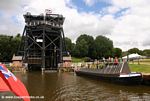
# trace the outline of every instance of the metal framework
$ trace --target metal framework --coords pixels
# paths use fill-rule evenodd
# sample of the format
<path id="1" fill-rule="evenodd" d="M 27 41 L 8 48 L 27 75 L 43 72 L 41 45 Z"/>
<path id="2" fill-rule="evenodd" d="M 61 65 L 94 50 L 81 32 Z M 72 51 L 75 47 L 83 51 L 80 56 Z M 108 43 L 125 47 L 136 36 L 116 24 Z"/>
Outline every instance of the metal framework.
<path id="1" fill-rule="evenodd" d="M 19 50 L 19 55 L 22 55 L 23 57 L 23 62 L 28 64 L 29 69 L 35 68 L 52 69 L 57 69 L 58 67 L 58 63 L 61 63 L 62 61 L 62 57 L 66 51 L 64 37 L 65 39 L 62 25 L 63 27 L 64 18 L 62 15 L 56 14 L 50 14 L 32 15 L 29 12 L 24 15 L 25 21 L 26 24 L 23 32 L 21 44 Z"/>

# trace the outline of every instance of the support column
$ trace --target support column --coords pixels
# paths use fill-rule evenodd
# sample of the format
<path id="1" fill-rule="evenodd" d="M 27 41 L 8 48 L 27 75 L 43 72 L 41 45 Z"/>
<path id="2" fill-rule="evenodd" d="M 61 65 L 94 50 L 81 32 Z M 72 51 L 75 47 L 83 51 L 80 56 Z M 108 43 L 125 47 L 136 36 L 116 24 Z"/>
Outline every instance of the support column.
<path id="1" fill-rule="evenodd" d="M 64 33 L 63 29 L 62 28 L 62 33 L 63 37 L 62 35 L 63 48 L 64 50 L 63 51 L 67 52 L 66 46 Z"/>
<path id="2" fill-rule="evenodd" d="M 62 63 L 63 59 L 61 58 L 63 57 L 62 54 L 62 48 L 63 44 L 62 35 L 60 35 L 60 48 L 59 52 L 60 50 L 59 57 L 59 63 Z M 61 33 L 62 33 L 62 32 L 61 31 Z"/>
<path id="3" fill-rule="evenodd" d="M 25 37 L 24 42 L 25 43 L 24 50 L 24 57 L 23 61 L 24 63 L 27 62 L 27 45 L 28 47 L 27 38 L 27 32 L 25 36 L 24 39 Z"/>
<path id="4" fill-rule="evenodd" d="M 46 70 L 45 69 L 45 16 L 44 14 L 44 19 L 43 32 L 43 37 L 42 50 L 42 71 Z"/>

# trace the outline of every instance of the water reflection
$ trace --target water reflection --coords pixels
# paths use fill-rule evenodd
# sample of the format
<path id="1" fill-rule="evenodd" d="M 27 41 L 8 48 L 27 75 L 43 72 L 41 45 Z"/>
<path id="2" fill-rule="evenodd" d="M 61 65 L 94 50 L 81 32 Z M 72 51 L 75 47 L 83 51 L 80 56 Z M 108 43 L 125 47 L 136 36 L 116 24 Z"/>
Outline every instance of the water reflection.
<path id="1" fill-rule="evenodd" d="M 143 101 L 150 101 L 150 87 L 148 86 L 141 86 L 143 85 L 137 86 L 127 86 L 119 85 L 103 82 L 99 80 L 95 80 L 88 78 L 77 76 L 73 73 L 46 73 L 42 74 L 41 72 L 31 72 L 26 74 L 20 73 L 16 73 L 17 77 L 21 79 L 23 81 L 27 88 L 31 96 L 44 96 L 44 99 L 33 99 L 30 101 L 138 101 L 136 100 Z"/>

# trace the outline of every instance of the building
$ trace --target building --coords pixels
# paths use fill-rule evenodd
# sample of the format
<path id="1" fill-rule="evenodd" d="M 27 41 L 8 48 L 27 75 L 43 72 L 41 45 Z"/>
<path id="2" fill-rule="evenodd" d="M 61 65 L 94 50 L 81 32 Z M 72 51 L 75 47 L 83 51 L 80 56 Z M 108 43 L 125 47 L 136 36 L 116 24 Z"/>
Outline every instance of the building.
<path id="1" fill-rule="evenodd" d="M 12 66 L 14 67 L 21 68 L 23 65 L 22 56 L 17 56 L 13 55 L 12 62 Z"/>
<path id="2" fill-rule="evenodd" d="M 63 58 L 63 67 L 71 67 L 72 63 L 72 61 L 71 56 L 66 56 L 64 57 Z"/>

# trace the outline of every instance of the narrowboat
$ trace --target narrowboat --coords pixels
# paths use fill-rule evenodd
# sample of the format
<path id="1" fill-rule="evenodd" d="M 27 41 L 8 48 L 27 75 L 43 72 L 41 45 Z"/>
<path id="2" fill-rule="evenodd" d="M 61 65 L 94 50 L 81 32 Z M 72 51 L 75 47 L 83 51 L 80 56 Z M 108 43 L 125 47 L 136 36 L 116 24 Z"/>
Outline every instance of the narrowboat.
<path id="1" fill-rule="evenodd" d="M 98 78 L 98 79 L 112 82 L 122 84 L 141 84 L 142 82 L 142 75 L 141 73 L 131 72 L 130 68 L 129 67 L 127 62 L 123 62 L 121 63 L 116 64 L 118 65 L 114 64 L 116 65 L 112 64 L 108 64 L 102 68 L 84 68 L 76 69 L 75 72 L 77 76 L 84 76 Z"/>

